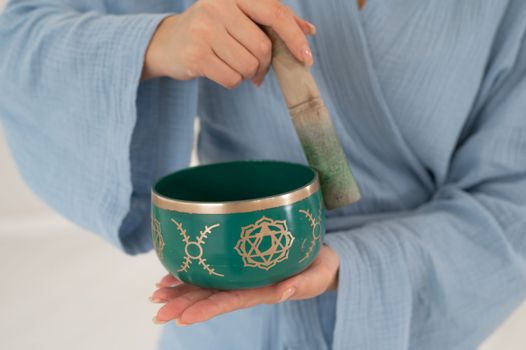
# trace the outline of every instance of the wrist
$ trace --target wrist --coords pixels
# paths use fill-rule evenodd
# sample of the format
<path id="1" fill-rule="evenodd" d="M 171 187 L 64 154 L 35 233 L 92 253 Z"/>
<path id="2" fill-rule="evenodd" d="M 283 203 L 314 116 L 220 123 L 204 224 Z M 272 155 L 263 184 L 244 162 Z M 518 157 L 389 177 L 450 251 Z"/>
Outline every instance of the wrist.
<path id="1" fill-rule="evenodd" d="M 172 15 L 166 17 L 160 22 L 149 43 L 146 49 L 144 57 L 144 62 L 141 77 L 141 81 L 165 76 L 168 76 L 166 64 L 163 61 L 164 55 L 164 48 L 165 44 L 163 42 L 164 33 L 167 29 L 166 28 L 173 22 L 177 15 Z"/>

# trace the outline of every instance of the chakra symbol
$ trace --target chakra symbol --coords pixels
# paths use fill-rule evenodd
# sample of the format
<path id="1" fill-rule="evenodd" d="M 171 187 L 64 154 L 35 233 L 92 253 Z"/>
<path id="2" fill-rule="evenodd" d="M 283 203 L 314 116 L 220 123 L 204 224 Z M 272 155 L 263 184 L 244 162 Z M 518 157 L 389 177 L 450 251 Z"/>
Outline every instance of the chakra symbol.
<path id="1" fill-rule="evenodd" d="M 268 270 L 278 263 L 287 259 L 289 254 L 289 250 L 294 240 L 293 235 L 288 230 L 287 225 L 285 220 L 273 220 L 264 216 L 253 224 L 242 227 L 241 236 L 236 245 L 235 249 L 242 258 L 245 266 L 253 267 Z"/>
<path id="2" fill-rule="evenodd" d="M 163 259 L 163 250 L 165 245 L 161 230 L 160 223 L 152 214 L 151 218 L 152 234 L 152 239 L 154 248 L 156 252 L 160 259 Z"/>
<path id="3" fill-rule="evenodd" d="M 317 217 L 315 220 L 309 210 L 299 210 L 299 212 L 303 213 L 309 221 L 312 231 L 311 243 L 305 254 L 299 261 L 300 263 L 304 261 L 309 258 L 312 253 L 313 252 L 317 242 L 321 242 L 321 207 Z"/>
<path id="4" fill-rule="evenodd" d="M 195 241 L 190 241 L 186 231 L 183 227 L 181 223 L 173 219 L 170 220 L 176 225 L 185 244 L 185 256 L 183 262 L 177 272 L 187 272 L 193 260 L 197 260 L 199 265 L 206 271 L 211 275 L 223 277 L 225 275 L 215 272 L 215 269 L 211 267 L 211 265 L 206 263 L 206 259 L 203 256 L 203 245 L 205 244 L 205 240 L 212 231 L 212 229 L 221 226 L 217 224 L 210 226 L 205 226 L 205 229 L 200 231 L 200 235 L 198 237 Z"/>

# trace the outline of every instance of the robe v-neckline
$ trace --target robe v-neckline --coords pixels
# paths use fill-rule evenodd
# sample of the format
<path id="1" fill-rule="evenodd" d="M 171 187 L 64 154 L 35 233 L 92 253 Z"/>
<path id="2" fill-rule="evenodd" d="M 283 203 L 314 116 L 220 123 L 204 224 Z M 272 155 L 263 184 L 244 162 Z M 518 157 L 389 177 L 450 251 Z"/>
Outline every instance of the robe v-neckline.
<path id="1" fill-rule="evenodd" d="M 342 127 L 349 130 L 358 118 L 360 123 L 366 123 L 371 135 L 384 142 L 373 143 L 369 142 L 362 142 L 370 147 L 373 154 L 379 157 L 384 162 L 388 162 L 392 159 L 400 159 L 400 155 L 407 161 L 402 165 L 424 182 L 426 187 L 432 186 L 425 168 L 407 142 L 404 137 L 397 122 L 392 115 L 385 97 L 373 62 L 364 24 L 365 20 L 382 4 L 378 1 L 370 0 L 360 9 L 356 0 L 351 0 L 328 6 L 328 10 L 321 14 L 324 27 L 318 34 L 314 44 L 318 55 L 318 64 L 323 72 L 323 78 L 327 92 L 333 101 L 332 107 L 339 116 L 348 116 L 350 111 L 366 111 L 368 115 L 353 115 L 335 122 L 337 128 Z M 345 140 L 341 137 L 343 143 L 348 143 L 351 150 L 355 149 L 354 140 Z M 308 11 L 315 11 L 316 5 L 309 1 L 305 6 L 309 7 Z M 387 141 L 393 147 L 385 147 Z M 392 165 L 398 167 L 403 166 L 399 163 Z M 343 68 L 334 70 L 334 66 Z M 350 118 L 355 118 L 351 123 Z M 351 157 L 355 159 L 360 157 Z"/>

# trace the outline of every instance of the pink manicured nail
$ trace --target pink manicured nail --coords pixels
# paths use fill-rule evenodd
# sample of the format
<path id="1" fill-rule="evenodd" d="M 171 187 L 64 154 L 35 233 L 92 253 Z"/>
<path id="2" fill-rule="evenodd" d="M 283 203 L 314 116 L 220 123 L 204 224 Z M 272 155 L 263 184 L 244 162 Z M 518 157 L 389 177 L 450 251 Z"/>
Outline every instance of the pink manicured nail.
<path id="1" fill-rule="evenodd" d="M 283 302 L 290 298 L 295 292 L 295 288 L 291 287 L 292 288 L 288 288 L 283 294 L 280 300 L 280 302 Z"/>
<path id="2" fill-rule="evenodd" d="M 155 298 L 151 296 L 149 298 L 150 302 L 158 304 L 161 303 L 165 303 L 166 301 L 162 299 L 158 298 Z"/>
<path id="3" fill-rule="evenodd" d="M 303 61 L 306 65 L 311 66 L 313 63 L 313 58 L 311 50 L 307 47 L 308 48 L 303 49 L 302 53 L 303 59 Z"/>
<path id="4" fill-rule="evenodd" d="M 176 318 L 175 321 L 176 325 L 178 326 L 185 327 L 183 326 L 188 326 L 188 324 L 182 323 L 180 320 L 180 318 Z"/>
<path id="5" fill-rule="evenodd" d="M 179 282 L 174 283 L 168 286 L 165 286 L 171 288 L 172 288 L 177 286 L 181 284 L 182 282 L 179 281 Z M 154 285 L 158 288 L 161 288 L 166 287 L 161 284 L 162 283 L 157 283 Z"/>
<path id="6" fill-rule="evenodd" d="M 257 87 L 260 87 L 263 82 L 264 79 L 256 79 L 254 78 L 251 80 L 253 84 Z"/>
<path id="7" fill-rule="evenodd" d="M 309 22 L 306 22 L 308 25 L 310 29 L 310 31 L 312 35 L 316 34 L 317 29 L 316 26 Z"/>
<path id="8" fill-rule="evenodd" d="M 152 320 L 153 323 L 157 325 L 161 325 L 167 323 L 167 321 L 165 321 L 159 320 L 155 315 Z"/>

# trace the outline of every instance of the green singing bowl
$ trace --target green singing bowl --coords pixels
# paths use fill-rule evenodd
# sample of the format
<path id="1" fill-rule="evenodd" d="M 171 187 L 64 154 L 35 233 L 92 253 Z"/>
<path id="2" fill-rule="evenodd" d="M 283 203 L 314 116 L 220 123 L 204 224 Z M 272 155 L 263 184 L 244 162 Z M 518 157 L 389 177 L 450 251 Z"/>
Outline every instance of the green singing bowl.
<path id="1" fill-rule="evenodd" d="M 309 266 L 319 252 L 325 233 L 324 211 L 317 173 L 311 168 L 301 164 L 273 161 L 237 161 L 192 167 L 171 174 L 160 179 L 152 189 L 152 233 L 153 245 L 161 262 L 172 275 L 187 283 L 209 288 L 224 289 L 254 288 L 276 283 L 300 272 Z"/>

